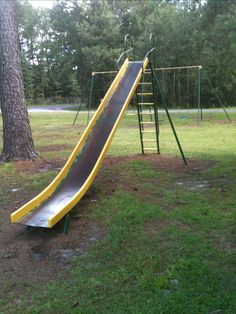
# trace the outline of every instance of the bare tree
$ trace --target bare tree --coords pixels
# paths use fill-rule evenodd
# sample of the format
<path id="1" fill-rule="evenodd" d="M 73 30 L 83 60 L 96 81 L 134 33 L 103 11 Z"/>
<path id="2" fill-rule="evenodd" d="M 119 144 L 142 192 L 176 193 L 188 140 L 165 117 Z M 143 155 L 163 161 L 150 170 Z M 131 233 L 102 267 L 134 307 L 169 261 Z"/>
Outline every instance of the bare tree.
<path id="1" fill-rule="evenodd" d="M 20 54 L 20 50 L 18 32 L 16 21 L 16 1 L 8 0 L 0 0 L 0 100 L 3 124 L 3 149 L 0 158 L 3 161 L 34 159 L 38 156 L 35 152 L 26 104 L 22 79 L 21 61 Z"/>

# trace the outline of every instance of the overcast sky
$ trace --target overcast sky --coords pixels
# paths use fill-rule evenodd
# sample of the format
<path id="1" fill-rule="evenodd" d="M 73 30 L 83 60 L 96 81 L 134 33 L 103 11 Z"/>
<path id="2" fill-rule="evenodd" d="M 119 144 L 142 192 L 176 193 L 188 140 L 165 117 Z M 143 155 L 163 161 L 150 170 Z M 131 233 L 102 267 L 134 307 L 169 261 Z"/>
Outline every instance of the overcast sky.
<path id="1" fill-rule="evenodd" d="M 29 2 L 33 5 L 33 7 L 37 8 L 41 7 L 39 8 L 52 8 L 53 4 L 53 0 L 30 0 Z"/>

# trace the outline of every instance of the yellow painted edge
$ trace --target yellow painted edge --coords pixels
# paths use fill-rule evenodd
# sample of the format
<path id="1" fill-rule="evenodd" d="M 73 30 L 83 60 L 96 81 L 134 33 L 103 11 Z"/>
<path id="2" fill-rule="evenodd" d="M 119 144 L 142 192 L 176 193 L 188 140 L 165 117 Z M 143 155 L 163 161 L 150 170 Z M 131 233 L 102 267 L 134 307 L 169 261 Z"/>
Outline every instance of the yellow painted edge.
<path id="1" fill-rule="evenodd" d="M 14 212 L 10 215 L 10 219 L 12 223 L 16 222 L 23 217 L 29 212 L 35 208 L 50 196 L 65 177 L 79 152 L 86 141 L 94 125 L 100 116 L 107 102 L 114 92 L 116 88 L 124 74 L 127 68 L 129 61 L 130 60 L 126 59 L 120 70 L 111 85 L 95 113 L 79 141 L 72 152 L 66 163 L 59 173 L 51 183 L 39 194 L 34 198 Z"/>
<path id="2" fill-rule="evenodd" d="M 63 209 L 48 220 L 48 228 L 52 227 L 74 207 L 86 192 L 90 186 L 94 179 L 97 173 L 101 166 L 106 153 L 111 143 L 113 137 L 119 124 L 132 97 L 142 76 L 142 69 L 140 69 L 140 71 L 134 83 L 119 115 L 116 122 L 113 127 L 113 128 L 101 153 L 94 167 L 86 181 L 79 191 Z M 148 63 L 147 57 L 144 61 L 143 68 L 144 69 L 146 68 Z"/>

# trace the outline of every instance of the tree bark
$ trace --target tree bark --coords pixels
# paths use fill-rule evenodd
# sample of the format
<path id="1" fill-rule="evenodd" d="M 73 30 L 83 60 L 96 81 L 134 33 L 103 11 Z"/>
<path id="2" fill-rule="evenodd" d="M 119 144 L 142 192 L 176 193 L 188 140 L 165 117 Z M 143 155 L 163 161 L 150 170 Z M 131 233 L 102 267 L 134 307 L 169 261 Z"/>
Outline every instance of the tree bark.
<path id="1" fill-rule="evenodd" d="M 8 0 L 0 0 L 0 100 L 3 124 L 3 149 L 0 158 L 2 161 L 23 160 L 36 159 L 37 155 L 35 151 L 30 125 L 24 92 L 22 77 L 20 50 L 18 32 L 16 21 L 16 1 Z"/>

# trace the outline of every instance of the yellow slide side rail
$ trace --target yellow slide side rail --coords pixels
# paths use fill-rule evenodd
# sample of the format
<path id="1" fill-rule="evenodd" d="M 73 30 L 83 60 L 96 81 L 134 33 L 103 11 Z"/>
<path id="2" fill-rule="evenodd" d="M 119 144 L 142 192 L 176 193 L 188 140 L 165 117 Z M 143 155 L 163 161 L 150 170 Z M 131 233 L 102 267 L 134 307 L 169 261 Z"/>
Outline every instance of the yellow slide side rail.
<path id="1" fill-rule="evenodd" d="M 49 197 L 55 190 L 65 177 L 69 171 L 74 160 L 79 153 L 86 141 L 93 127 L 103 111 L 107 102 L 108 102 L 118 85 L 122 78 L 127 68 L 129 62 L 127 58 L 118 73 L 111 85 L 100 104 L 97 110 L 93 116 L 78 143 L 71 154 L 66 163 L 59 173 L 51 183 L 43 191 L 30 201 L 11 214 L 10 218 L 12 223 L 16 222 L 22 218 L 28 213 L 39 205 Z"/>

